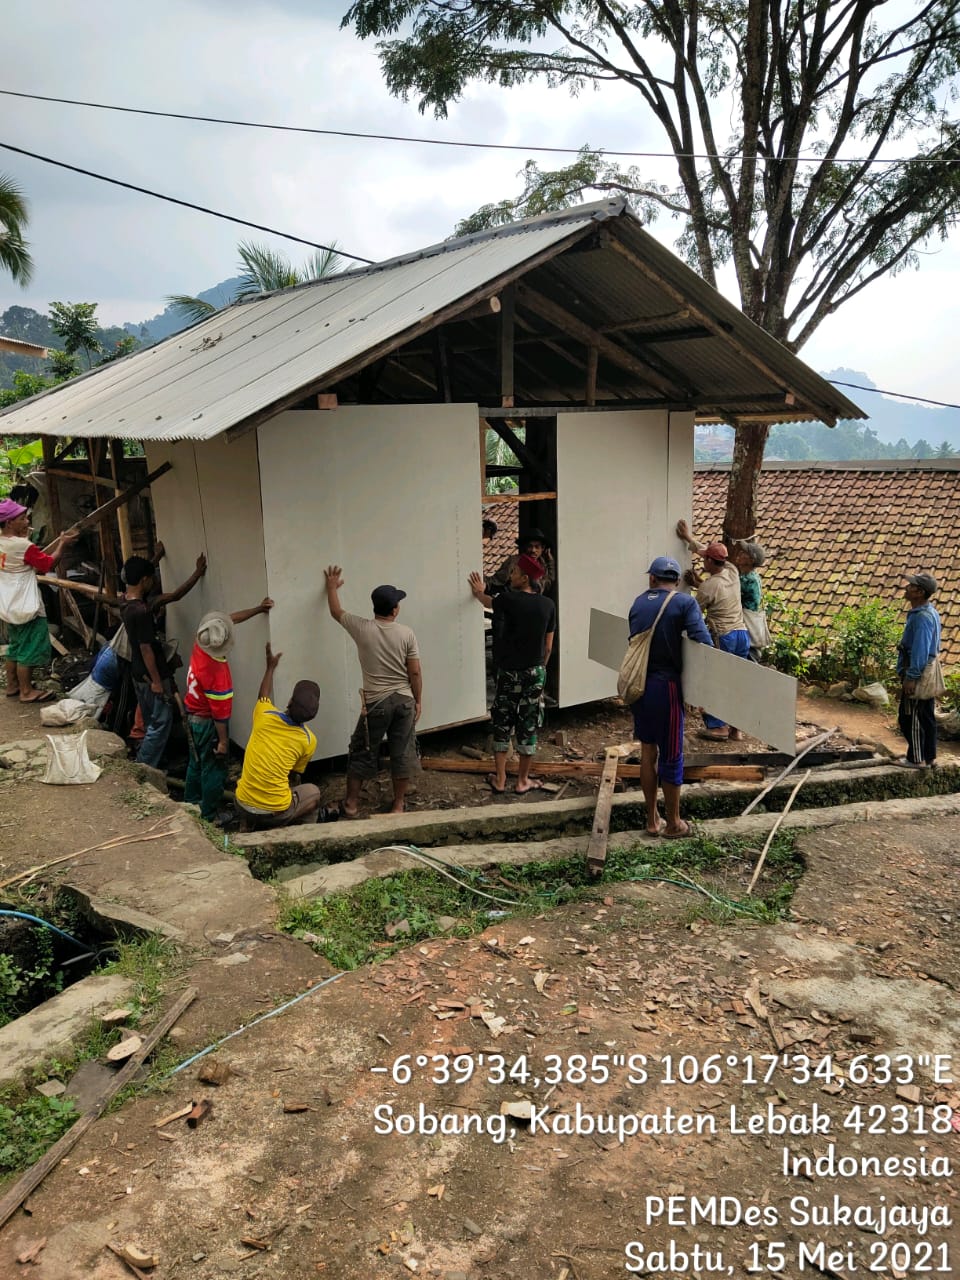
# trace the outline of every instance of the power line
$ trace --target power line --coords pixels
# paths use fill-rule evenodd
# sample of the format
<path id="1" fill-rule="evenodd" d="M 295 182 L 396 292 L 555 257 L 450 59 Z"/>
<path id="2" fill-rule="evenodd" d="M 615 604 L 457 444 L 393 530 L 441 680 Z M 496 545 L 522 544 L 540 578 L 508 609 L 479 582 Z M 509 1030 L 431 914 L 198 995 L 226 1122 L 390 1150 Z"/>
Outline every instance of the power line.
<path id="1" fill-rule="evenodd" d="M 231 215 L 76 166 L 0 141 L 0 148 L 88 177 L 224 220 L 260 231 L 317 249 L 323 250 L 371 266 L 374 261 L 347 252 L 337 247 L 312 241 L 260 224 Z"/>
<path id="2" fill-rule="evenodd" d="M 579 155 L 583 148 L 482 142 L 318 128 L 306 126 L 280 124 L 142 108 L 0 89 L 0 94 L 29 100 L 71 105 L 135 115 L 224 125 L 263 130 L 352 139 L 371 140 L 457 148 L 574 155 Z M 728 160 L 733 157 L 710 153 L 607 150 L 600 147 L 599 152 L 606 156 L 625 158 L 665 159 Z M 857 165 L 896 165 L 916 161 L 918 156 L 894 158 L 837 158 L 831 163 Z M 790 157 L 758 157 L 764 163 L 772 160 L 819 164 L 823 162 L 823 157 L 815 155 L 799 155 Z M 945 158 L 918 157 L 928 164 L 956 164 L 957 160 Z"/>
<path id="3" fill-rule="evenodd" d="M 829 378 L 825 380 L 832 384 L 857 390 L 870 392 L 938 407 L 960 410 L 960 404 L 956 404 L 882 389 L 875 387 L 868 387 Z"/>

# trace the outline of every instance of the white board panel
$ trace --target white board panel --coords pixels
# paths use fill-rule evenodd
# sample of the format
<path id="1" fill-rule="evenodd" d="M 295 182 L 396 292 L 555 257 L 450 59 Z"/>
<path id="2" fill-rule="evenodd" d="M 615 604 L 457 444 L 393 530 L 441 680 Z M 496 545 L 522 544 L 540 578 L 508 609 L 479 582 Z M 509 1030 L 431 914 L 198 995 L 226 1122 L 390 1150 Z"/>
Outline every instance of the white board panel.
<path id="1" fill-rule="evenodd" d="M 478 412 L 475 405 L 439 405 L 346 407 L 329 412 L 290 411 L 258 429 L 265 550 L 270 591 L 277 603 L 270 620 L 274 644 L 284 655 L 278 673 L 278 696 L 283 699 L 296 679 L 311 678 L 321 684 L 321 711 L 314 725 L 320 758 L 344 753 L 359 712 L 360 671 L 355 645 L 327 613 L 322 569 L 331 562 L 343 565 L 345 582 L 340 601 L 349 612 L 372 617 L 370 591 L 387 582 L 408 592 L 399 616 L 418 636 L 424 674 L 422 729 L 483 717 L 486 713 L 482 613 L 466 585 L 469 571 L 482 569 Z"/>
<path id="2" fill-rule="evenodd" d="M 234 612 L 255 606 L 268 593 L 263 542 L 256 440 L 250 434 L 229 445 L 220 437 L 208 442 L 148 446 L 148 462 L 152 468 L 169 459 L 174 469 L 152 487 L 158 534 L 167 549 L 162 566 L 164 589 L 173 589 L 193 571 L 197 555 L 202 551 L 208 556 L 207 574 L 185 598 L 167 608 L 167 635 L 178 637 L 185 666 L 177 675 L 182 688 L 198 619 L 211 610 Z M 230 728 L 231 738 L 243 745 L 248 739 L 251 716 L 264 665 L 264 646 L 270 634 L 268 619 L 260 616 L 240 625 L 230 660 L 235 692 L 234 711 Z"/>
<path id="3" fill-rule="evenodd" d="M 683 637 L 683 697 L 687 704 L 700 707 L 762 741 L 791 756 L 796 754 L 796 678 L 696 642 Z M 616 678 L 629 636 L 629 624 L 626 618 L 597 610 L 591 610 L 589 653 L 591 660 L 607 671 L 607 697 L 616 692 Z"/>
<path id="4" fill-rule="evenodd" d="M 669 511 L 671 466 L 682 465 L 681 476 L 692 463 L 692 425 L 687 432 L 685 415 L 677 419 L 672 463 L 669 415 L 659 410 L 558 415 L 557 438 L 557 539 L 560 706 L 576 705 L 611 695 L 609 672 L 588 659 L 591 608 L 622 614 L 647 582 L 646 572 L 653 555 L 676 554 L 679 543 L 672 529 L 683 511 Z M 687 494 L 684 510 L 691 504 Z"/>

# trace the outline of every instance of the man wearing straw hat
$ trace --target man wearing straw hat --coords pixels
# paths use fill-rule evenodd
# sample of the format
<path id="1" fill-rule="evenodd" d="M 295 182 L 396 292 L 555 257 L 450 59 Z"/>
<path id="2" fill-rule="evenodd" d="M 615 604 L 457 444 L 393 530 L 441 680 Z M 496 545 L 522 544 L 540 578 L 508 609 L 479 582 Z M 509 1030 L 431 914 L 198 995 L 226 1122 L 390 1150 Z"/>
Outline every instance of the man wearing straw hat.
<path id="1" fill-rule="evenodd" d="M 186 691 L 184 699 L 190 748 L 184 795 L 185 802 L 199 804 L 202 817 L 210 822 L 217 819 L 225 785 L 229 750 L 229 723 L 233 702 L 233 682 L 227 657 L 235 641 L 234 626 L 260 614 L 267 614 L 275 602 L 267 596 L 258 606 L 229 614 L 213 611 L 203 617 L 198 626 L 186 678 Z"/>

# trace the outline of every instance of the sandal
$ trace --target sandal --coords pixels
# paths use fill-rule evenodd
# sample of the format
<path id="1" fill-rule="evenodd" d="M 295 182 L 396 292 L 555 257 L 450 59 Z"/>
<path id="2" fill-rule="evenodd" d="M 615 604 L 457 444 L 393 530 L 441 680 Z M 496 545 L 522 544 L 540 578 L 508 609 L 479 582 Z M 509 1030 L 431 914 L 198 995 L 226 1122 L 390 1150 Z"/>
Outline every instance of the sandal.
<path id="1" fill-rule="evenodd" d="M 495 774 L 490 773 L 486 775 L 485 780 L 490 789 L 496 794 L 500 795 L 505 794 L 506 788 L 505 786 L 502 787 L 497 785 Z"/>
<path id="2" fill-rule="evenodd" d="M 57 700 L 57 696 L 55 692 L 51 690 L 45 690 L 38 693 L 37 696 L 25 698 L 21 697 L 20 702 L 26 705 L 44 703 Z"/>
<path id="3" fill-rule="evenodd" d="M 729 740 L 729 734 L 716 730 L 704 729 L 697 732 L 697 738 L 713 741 L 725 742 Z"/>

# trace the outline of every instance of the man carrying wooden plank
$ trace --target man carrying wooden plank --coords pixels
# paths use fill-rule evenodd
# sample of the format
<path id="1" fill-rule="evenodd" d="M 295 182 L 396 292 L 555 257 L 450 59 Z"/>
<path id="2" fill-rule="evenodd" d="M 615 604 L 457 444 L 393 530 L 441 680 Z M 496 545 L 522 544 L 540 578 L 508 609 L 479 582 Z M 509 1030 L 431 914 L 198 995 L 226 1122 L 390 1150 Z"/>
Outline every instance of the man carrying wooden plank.
<path id="1" fill-rule="evenodd" d="M 690 639 L 712 647 L 713 643 L 697 601 L 677 589 L 681 571 L 678 561 L 669 557 L 656 557 L 649 567 L 649 589 L 636 598 L 629 612 L 629 628 L 631 637 L 653 627 L 644 694 L 632 705 L 635 737 L 641 744 L 641 786 L 644 795 L 647 833 L 673 839 L 690 835 L 690 825 L 680 818 L 680 799 L 683 776 L 684 704 L 682 685 L 682 638 L 685 633 Z M 663 791 L 666 823 L 662 825 L 658 811 L 658 779 Z"/>
<path id="2" fill-rule="evenodd" d="M 471 573 L 468 580 L 474 597 L 485 607 L 493 609 L 494 627 L 500 625 L 499 640 L 495 653 L 497 672 L 496 692 L 491 710 L 494 744 L 495 772 L 488 775 L 488 784 L 495 793 L 502 794 L 506 788 L 506 765 L 511 736 L 515 734 L 519 759 L 516 794 L 524 794 L 539 787 L 540 780 L 529 775 L 536 748 L 538 731 L 542 721 L 542 697 L 556 626 L 556 610 L 553 601 L 540 594 L 536 587 L 546 572 L 541 562 L 523 553 L 511 569 L 509 588 L 493 598 L 485 592 L 484 580 L 478 572 Z"/>

